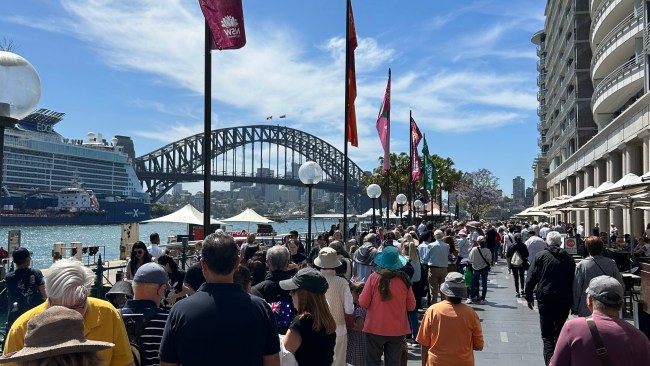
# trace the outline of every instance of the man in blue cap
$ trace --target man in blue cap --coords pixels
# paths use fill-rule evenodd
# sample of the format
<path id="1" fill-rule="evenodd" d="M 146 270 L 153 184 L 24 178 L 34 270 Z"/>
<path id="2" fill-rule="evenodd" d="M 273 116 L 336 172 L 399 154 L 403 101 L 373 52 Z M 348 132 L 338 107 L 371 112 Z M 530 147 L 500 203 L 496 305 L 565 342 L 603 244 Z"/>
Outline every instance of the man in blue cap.
<path id="1" fill-rule="evenodd" d="M 14 264 L 16 268 L 14 271 L 7 274 L 5 279 L 8 292 L 8 303 L 7 332 L 18 317 L 27 311 L 44 302 L 46 298 L 46 293 L 44 285 L 43 275 L 40 270 L 31 268 L 31 254 L 26 248 L 22 247 L 15 250 L 12 255 Z"/>

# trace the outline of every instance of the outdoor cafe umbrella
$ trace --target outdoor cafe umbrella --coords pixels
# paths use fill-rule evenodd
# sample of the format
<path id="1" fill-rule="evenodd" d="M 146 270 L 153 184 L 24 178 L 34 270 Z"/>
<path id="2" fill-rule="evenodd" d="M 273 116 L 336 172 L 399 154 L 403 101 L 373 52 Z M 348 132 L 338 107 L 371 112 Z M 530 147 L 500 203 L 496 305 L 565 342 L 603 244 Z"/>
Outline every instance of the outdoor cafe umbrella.
<path id="1" fill-rule="evenodd" d="M 198 225 L 202 226 L 204 224 L 203 219 L 203 213 L 199 211 L 189 203 L 180 209 L 168 215 L 144 221 L 143 223 L 159 222 L 178 223 L 182 223 L 189 224 Z M 211 224 L 217 224 L 226 225 L 225 223 L 211 218 Z"/>
<path id="2" fill-rule="evenodd" d="M 250 231 L 250 223 L 260 223 L 264 224 L 269 223 L 273 223 L 275 222 L 259 214 L 252 209 L 248 208 L 239 214 L 229 218 L 224 219 L 220 220 L 227 223 L 232 222 L 248 222 L 248 231 Z"/>

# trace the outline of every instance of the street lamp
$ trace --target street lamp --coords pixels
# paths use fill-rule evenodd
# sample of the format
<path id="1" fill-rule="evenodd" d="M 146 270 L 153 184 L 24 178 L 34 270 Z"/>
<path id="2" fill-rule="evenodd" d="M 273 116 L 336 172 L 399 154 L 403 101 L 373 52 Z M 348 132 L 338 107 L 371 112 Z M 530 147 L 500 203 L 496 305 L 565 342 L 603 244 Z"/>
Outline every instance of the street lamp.
<path id="1" fill-rule="evenodd" d="M 403 225 L 403 220 L 402 216 L 403 212 L 403 207 L 407 200 L 407 199 L 406 195 L 402 194 L 398 194 L 396 197 L 400 218 L 400 224 Z"/>
<path id="2" fill-rule="evenodd" d="M 376 199 L 380 197 L 382 192 L 381 187 L 377 184 L 372 184 L 367 187 L 367 195 L 372 199 L 373 205 L 372 219 L 373 229 L 373 233 L 376 229 L 375 212 L 375 203 Z"/>
<path id="3" fill-rule="evenodd" d="M 319 183 L 322 179 L 323 172 L 321 167 L 317 163 L 312 161 L 308 161 L 301 165 L 298 174 L 300 181 L 308 187 L 308 223 L 307 246 L 307 254 L 311 249 L 311 245 L 312 241 L 311 232 L 312 208 L 312 192 L 313 186 Z"/>
<path id="4" fill-rule="evenodd" d="M 4 140 L 6 127 L 14 127 L 17 122 L 31 113 L 37 105 L 41 95 L 41 83 L 38 74 L 34 68 L 26 59 L 14 53 L 6 51 L 0 51 L 0 187 L 2 186 L 3 176 L 4 154 Z"/>
<path id="5" fill-rule="evenodd" d="M 416 214 L 418 214 L 420 210 L 423 206 L 423 205 L 422 201 L 418 199 L 419 200 L 414 201 L 414 203 L 413 203 L 416 210 Z"/>

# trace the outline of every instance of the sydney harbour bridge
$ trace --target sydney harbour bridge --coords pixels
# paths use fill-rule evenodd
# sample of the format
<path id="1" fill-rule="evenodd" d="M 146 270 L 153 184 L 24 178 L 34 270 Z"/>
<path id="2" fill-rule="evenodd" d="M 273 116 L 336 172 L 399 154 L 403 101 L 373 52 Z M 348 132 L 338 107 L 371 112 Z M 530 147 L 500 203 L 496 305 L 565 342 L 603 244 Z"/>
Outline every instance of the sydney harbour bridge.
<path id="1" fill-rule="evenodd" d="M 368 206 L 370 200 L 362 191 L 361 178 L 365 175 L 361 168 L 349 159 L 349 171 L 344 171 L 344 154 L 329 143 L 313 135 L 289 127 L 265 125 L 250 125 L 212 130 L 210 137 L 212 155 L 209 170 L 213 182 L 242 182 L 304 187 L 303 183 L 299 180 L 296 167 L 307 161 L 314 161 L 320 165 L 324 173 L 323 179 L 315 188 L 333 192 L 344 192 L 344 175 L 348 174 L 348 200 L 350 205 L 359 211 Z M 204 134 L 200 133 L 174 142 L 137 158 L 135 162 L 136 173 L 144 189 L 156 201 L 169 191 L 176 183 L 202 181 L 205 169 L 203 155 Z"/>

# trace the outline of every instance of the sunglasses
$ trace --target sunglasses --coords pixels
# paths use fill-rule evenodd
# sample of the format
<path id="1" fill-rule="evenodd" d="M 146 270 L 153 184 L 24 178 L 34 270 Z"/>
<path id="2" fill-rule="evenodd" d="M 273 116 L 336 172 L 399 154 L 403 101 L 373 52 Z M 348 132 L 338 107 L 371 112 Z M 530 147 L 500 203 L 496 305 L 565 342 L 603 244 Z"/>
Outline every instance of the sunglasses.
<path id="1" fill-rule="evenodd" d="M 139 255 L 144 254 L 144 250 L 133 250 L 133 253 Z"/>

